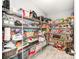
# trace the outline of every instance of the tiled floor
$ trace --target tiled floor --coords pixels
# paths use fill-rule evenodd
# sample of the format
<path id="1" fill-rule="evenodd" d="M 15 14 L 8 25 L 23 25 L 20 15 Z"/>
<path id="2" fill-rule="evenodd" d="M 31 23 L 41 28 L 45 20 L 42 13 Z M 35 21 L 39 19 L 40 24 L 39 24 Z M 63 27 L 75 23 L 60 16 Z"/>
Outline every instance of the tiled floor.
<path id="1" fill-rule="evenodd" d="M 67 54 L 63 51 L 60 51 L 55 48 L 51 46 L 47 46 L 44 50 L 39 52 L 39 53 L 32 57 L 31 59 L 74 59 L 74 56 L 71 56 Z"/>

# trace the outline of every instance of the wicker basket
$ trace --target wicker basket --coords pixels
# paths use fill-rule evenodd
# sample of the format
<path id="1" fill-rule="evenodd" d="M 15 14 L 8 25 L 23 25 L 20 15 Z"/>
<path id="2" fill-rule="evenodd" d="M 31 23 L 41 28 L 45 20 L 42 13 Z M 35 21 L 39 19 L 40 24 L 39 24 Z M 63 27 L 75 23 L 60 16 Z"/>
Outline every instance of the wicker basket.
<path id="1" fill-rule="evenodd" d="M 10 59 L 8 58 L 16 54 L 16 48 L 11 50 L 10 50 L 2 53 L 2 59 Z"/>

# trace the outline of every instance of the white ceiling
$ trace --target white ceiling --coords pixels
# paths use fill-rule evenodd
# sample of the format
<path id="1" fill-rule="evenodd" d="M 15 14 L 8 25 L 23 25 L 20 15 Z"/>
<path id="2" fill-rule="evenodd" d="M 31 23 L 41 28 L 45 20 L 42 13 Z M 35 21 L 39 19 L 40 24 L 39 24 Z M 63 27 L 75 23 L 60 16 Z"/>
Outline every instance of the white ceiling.
<path id="1" fill-rule="evenodd" d="M 17 8 L 18 9 L 19 8 L 32 9 L 36 11 L 38 13 L 42 13 L 41 14 L 43 13 L 46 17 L 56 18 L 57 17 L 61 17 L 59 18 L 66 16 L 71 16 L 72 12 L 73 14 L 74 8 L 74 0 L 10 0 L 11 2 L 11 7 L 13 8 Z M 40 11 L 41 12 L 39 12 L 39 11 Z"/>
<path id="2" fill-rule="evenodd" d="M 72 13 L 74 9 L 74 0 L 30 0 L 40 9 L 48 16 L 53 15 L 51 16 L 62 13 L 63 12 L 67 12 L 67 11 Z"/>

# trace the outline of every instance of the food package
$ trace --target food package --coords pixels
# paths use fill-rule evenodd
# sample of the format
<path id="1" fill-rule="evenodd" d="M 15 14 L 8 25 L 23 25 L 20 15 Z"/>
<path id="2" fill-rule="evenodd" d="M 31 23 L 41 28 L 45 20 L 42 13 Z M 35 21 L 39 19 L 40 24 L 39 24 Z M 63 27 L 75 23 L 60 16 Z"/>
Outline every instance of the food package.
<path id="1" fill-rule="evenodd" d="M 4 39 L 5 41 L 9 41 L 11 37 L 10 33 L 11 29 L 9 28 L 5 28 Z"/>
<path id="2" fill-rule="evenodd" d="M 37 43 L 35 51 L 39 51 L 41 48 L 42 47 L 38 44 Z"/>
<path id="3" fill-rule="evenodd" d="M 12 40 L 18 41 L 19 40 L 23 40 L 23 34 L 22 36 L 19 32 L 19 34 L 12 35 Z"/>
<path id="4" fill-rule="evenodd" d="M 9 20 L 4 20 L 3 24 L 6 25 L 10 24 L 9 23 Z"/>
<path id="5" fill-rule="evenodd" d="M 14 22 L 15 26 L 21 26 L 23 24 L 19 21 L 17 20 Z"/>
<path id="6" fill-rule="evenodd" d="M 11 31 L 11 36 L 16 34 L 15 33 L 14 31 Z"/>
<path id="7" fill-rule="evenodd" d="M 28 37 L 30 37 L 34 35 L 34 32 L 25 32 L 25 36 Z"/>
<path id="8" fill-rule="evenodd" d="M 1 18 L 3 18 L 3 24 L 5 25 L 14 26 L 14 18 L 7 15 L 5 15 Z"/>
<path id="9" fill-rule="evenodd" d="M 42 28 L 46 28 L 46 25 L 44 24 L 43 23 Z"/>
<path id="10" fill-rule="evenodd" d="M 16 33 L 22 32 L 22 30 L 20 29 L 15 29 Z"/>
<path id="11" fill-rule="evenodd" d="M 35 54 L 36 50 L 35 52 L 36 46 L 37 45 L 33 45 L 30 49 L 29 54 L 30 56 L 34 54 Z"/>
<path id="12" fill-rule="evenodd" d="M 14 18 L 10 17 L 9 18 L 9 24 L 10 26 L 14 26 Z"/>
<path id="13" fill-rule="evenodd" d="M 38 35 L 43 35 L 43 32 L 41 31 L 39 31 Z"/>
<path id="14" fill-rule="evenodd" d="M 16 42 L 16 47 L 18 48 L 22 47 L 22 41 L 21 40 Z"/>
<path id="15" fill-rule="evenodd" d="M 45 39 L 46 38 L 40 37 L 39 36 L 39 41 L 44 41 Z"/>
<path id="16" fill-rule="evenodd" d="M 65 47 L 64 46 L 63 42 L 60 41 L 56 41 L 58 42 L 54 44 L 56 45 L 54 45 L 57 49 L 61 50 Z"/>
<path id="17" fill-rule="evenodd" d="M 8 25 L 9 24 L 9 20 L 6 14 L 4 14 L 2 18 L 3 22 L 4 25 Z"/>
<path id="18" fill-rule="evenodd" d="M 37 18 L 37 15 L 35 11 L 31 11 L 30 9 L 30 13 L 29 17 L 32 18 Z"/>
<path id="19" fill-rule="evenodd" d="M 22 16 L 23 13 L 23 17 L 25 17 L 29 18 L 30 12 L 30 11 L 25 10 L 21 8 L 17 11 L 17 15 Z"/>
<path id="20" fill-rule="evenodd" d="M 30 16 L 30 11 L 25 11 L 25 15 L 26 13 L 25 17 L 30 18 L 29 14 Z"/>
<path id="21" fill-rule="evenodd" d="M 7 43 L 4 47 L 8 47 L 12 49 L 17 47 L 14 45 L 16 44 L 14 44 L 11 42 Z"/>

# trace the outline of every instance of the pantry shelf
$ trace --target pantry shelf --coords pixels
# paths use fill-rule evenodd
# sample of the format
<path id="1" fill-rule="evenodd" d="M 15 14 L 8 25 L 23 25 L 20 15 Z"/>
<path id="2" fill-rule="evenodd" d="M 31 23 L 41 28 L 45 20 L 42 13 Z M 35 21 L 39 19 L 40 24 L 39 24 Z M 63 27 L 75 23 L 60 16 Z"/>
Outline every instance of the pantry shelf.
<path id="1" fill-rule="evenodd" d="M 12 26 L 8 25 L 4 25 L 1 27 L 13 28 L 22 28 L 22 26 Z M 24 29 L 39 29 L 39 27 L 29 27 L 23 26 Z"/>
<path id="2" fill-rule="evenodd" d="M 35 44 L 40 42 L 37 40 L 36 41 L 30 42 L 29 45 L 22 46 L 21 48 L 17 50 L 16 54 L 8 58 L 11 59 L 18 56 L 18 54 L 19 54 L 25 51 L 27 51 Z"/>
<path id="3" fill-rule="evenodd" d="M 27 48 L 30 47 L 35 44 L 39 42 L 37 39 L 36 41 L 30 42 L 29 41 L 29 45 L 26 45 L 19 49 L 18 52 L 23 52 L 21 51 Z"/>
<path id="4" fill-rule="evenodd" d="M 15 13 L 8 12 L 5 14 L 12 16 L 22 18 L 22 16 L 18 15 Z M 40 20 L 33 18 L 23 17 L 23 19 L 29 20 L 37 22 L 40 22 Z"/>
<path id="5" fill-rule="evenodd" d="M 70 28 L 50 28 L 53 29 L 72 29 Z"/>
<path id="6" fill-rule="evenodd" d="M 39 22 L 43 24 L 47 24 L 47 22 L 44 22 L 38 19 L 34 18 L 23 17 L 23 19 L 24 19 L 32 21 Z M 22 18 L 22 16 L 21 15 L 17 15 L 16 13 L 6 10 L 7 11 L 6 14 L 12 16 Z M 6 11 L 4 9 L 4 7 L 2 11 Z"/>

